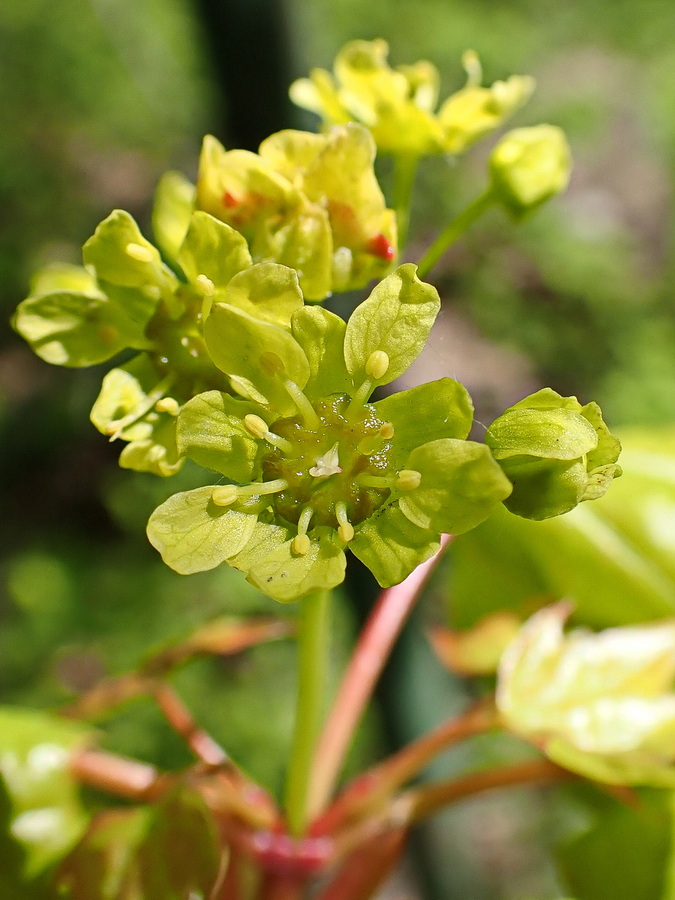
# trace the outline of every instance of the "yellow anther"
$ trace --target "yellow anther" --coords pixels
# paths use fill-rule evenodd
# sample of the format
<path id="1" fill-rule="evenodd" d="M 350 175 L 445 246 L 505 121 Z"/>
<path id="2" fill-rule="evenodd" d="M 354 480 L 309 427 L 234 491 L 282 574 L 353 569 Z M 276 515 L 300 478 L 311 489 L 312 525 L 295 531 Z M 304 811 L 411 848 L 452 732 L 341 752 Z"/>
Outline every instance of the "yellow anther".
<path id="1" fill-rule="evenodd" d="M 215 291 L 215 284 L 204 274 L 199 274 L 196 279 L 196 284 L 204 296 L 209 297 L 213 295 Z"/>
<path id="2" fill-rule="evenodd" d="M 179 414 L 181 407 L 175 398 L 171 397 L 164 397 L 156 402 L 155 407 L 156 412 L 167 413 L 173 416 L 177 416 Z"/>
<path id="3" fill-rule="evenodd" d="M 335 506 L 335 512 L 339 525 L 337 531 L 341 539 L 346 543 L 352 540 L 354 536 L 354 529 L 348 519 L 346 504 L 344 501 L 338 501 Z"/>
<path id="4" fill-rule="evenodd" d="M 384 423 L 379 430 L 380 437 L 386 440 L 393 438 L 394 434 L 394 427 L 392 423 Z"/>
<path id="5" fill-rule="evenodd" d="M 264 439 L 268 433 L 269 429 L 267 424 L 261 417 L 254 414 L 247 414 L 243 420 L 245 429 L 254 437 L 258 439 Z"/>
<path id="6" fill-rule="evenodd" d="M 311 543 L 309 537 L 305 534 L 298 534 L 291 540 L 291 550 L 294 555 L 299 556 L 307 555 L 311 547 Z"/>
<path id="7" fill-rule="evenodd" d="M 389 356 L 385 351 L 379 350 L 375 350 L 369 357 L 365 366 L 365 371 L 367 375 L 375 380 L 381 379 L 386 373 L 389 367 Z"/>
<path id="8" fill-rule="evenodd" d="M 149 248 L 134 242 L 129 242 L 125 248 L 127 255 L 136 261 L 147 263 L 152 262 L 154 258 L 152 252 Z"/>
<path id="9" fill-rule="evenodd" d="M 217 506 L 227 506 L 231 505 L 237 501 L 239 496 L 238 488 L 234 485 L 223 485 L 215 488 L 214 489 L 211 496 L 212 502 Z"/>
<path id="10" fill-rule="evenodd" d="M 422 476 L 421 473 L 415 470 L 402 470 L 398 473 L 395 484 L 395 487 L 401 490 L 412 490 L 420 486 Z"/>

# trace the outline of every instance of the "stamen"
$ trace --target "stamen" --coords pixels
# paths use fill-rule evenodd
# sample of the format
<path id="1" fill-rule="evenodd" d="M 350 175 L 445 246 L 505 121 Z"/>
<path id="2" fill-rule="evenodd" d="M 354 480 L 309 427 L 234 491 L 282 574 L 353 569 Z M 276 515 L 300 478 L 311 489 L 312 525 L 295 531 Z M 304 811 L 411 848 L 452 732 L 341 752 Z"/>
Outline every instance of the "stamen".
<path id="1" fill-rule="evenodd" d="M 346 544 L 354 538 L 354 529 L 349 521 L 346 508 L 346 503 L 343 501 L 338 501 L 335 506 L 335 513 L 339 526 L 337 530 L 340 537 Z"/>
<path id="2" fill-rule="evenodd" d="M 134 242 L 129 242 L 125 248 L 127 255 L 136 261 L 141 262 L 148 263 L 153 261 L 154 257 L 152 252 L 149 248 Z"/>
<path id="3" fill-rule="evenodd" d="M 382 448 L 383 442 L 392 438 L 394 434 L 394 429 L 392 423 L 385 423 L 380 428 L 377 434 L 365 437 L 361 441 L 357 446 L 358 452 L 367 456 L 372 454 Z"/>
<path id="4" fill-rule="evenodd" d="M 293 444 L 284 438 L 271 432 L 263 419 L 255 414 L 247 414 L 243 420 L 245 429 L 254 437 L 260 440 L 264 440 L 276 447 L 287 453 L 293 451 Z"/>
<path id="5" fill-rule="evenodd" d="M 375 380 L 381 379 L 386 373 L 389 368 L 390 361 L 387 352 L 380 350 L 375 350 L 369 357 L 366 363 L 365 368 L 366 374 Z"/>
<path id="6" fill-rule="evenodd" d="M 307 531 L 312 518 L 314 514 L 314 509 L 310 506 L 306 506 L 302 511 L 298 523 L 298 534 L 304 535 Z"/>
<path id="7" fill-rule="evenodd" d="M 284 379 L 283 385 L 293 400 L 306 426 L 317 431 L 321 429 L 321 422 L 310 401 L 298 386 L 298 385 L 289 379 Z"/>
<path id="8" fill-rule="evenodd" d="M 316 465 L 310 468 L 309 474 L 317 478 L 324 478 L 332 475 L 341 473 L 342 469 L 339 464 L 339 442 L 336 442 L 332 447 L 317 460 Z"/>
<path id="9" fill-rule="evenodd" d="M 175 398 L 171 397 L 165 397 L 155 402 L 155 410 L 160 413 L 167 413 L 173 416 L 177 416 L 181 410 L 181 406 Z"/>
<path id="10" fill-rule="evenodd" d="M 364 473 L 357 476 L 355 480 L 357 484 L 361 487 L 383 489 L 393 489 L 396 485 L 397 477 L 396 475 L 386 476 L 372 475 Z"/>
<path id="11" fill-rule="evenodd" d="M 387 422 L 382 425 L 379 430 L 379 436 L 385 440 L 389 440 L 394 437 L 395 430 L 393 424 Z"/>
<path id="12" fill-rule="evenodd" d="M 196 279 L 196 285 L 204 296 L 209 297 L 213 295 L 215 291 L 215 284 L 204 274 L 199 274 Z"/>
<path id="13" fill-rule="evenodd" d="M 311 542 L 309 538 L 306 534 L 298 534 L 291 540 L 291 550 L 294 555 L 299 556 L 307 555 L 311 547 Z"/>
<path id="14" fill-rule="evenodd" d="M 415 470 L 401 470 L 398 474 L 396 480 L 395 487 L 401 490 L 411 490 L 416 489 L 420 485 L 422 477 L 420 472 Z"/>
<path id="15" fill-rule="evenodd" d="M 238 494 L 240 498 L 252 496 L 258 496 L 275 494 L 287 489 L 290 483 L 285 479 L 277 479 L 269 482 L 253 483 L 238 488 Z"/>
<path id="16" fill-rule="evenodd" d="M 140 419 L 153 409 L 156 403 L 162 399 L 171 387 L 174 381 L 174 375 L 169 375 L 158 384 L 157 386 L 134 411 L 118 420 L 108 423 L 105 429 L 105 433 L 109 435 L 109 439 L 111 442 L 119 438 L 124 429 Z"/>
<path id="17" fill-rule="evenodd" d="M 370 379 L 365 379 L 361 386 L 357 389 L 350 402 L 345 414 L 347 419 L 350 420 L 358 410 L 360 410 L 368 399 L 373 390 L 373 381 Z"/>
<path id="18" fill-rule="evenodd" d="M 239 498 L 239 490 L 237 486 L 233 485 L 222 485 L 214 488 L 211 497 L 212 502 L 216 505 L 225 507 L 234 504 Z"/>

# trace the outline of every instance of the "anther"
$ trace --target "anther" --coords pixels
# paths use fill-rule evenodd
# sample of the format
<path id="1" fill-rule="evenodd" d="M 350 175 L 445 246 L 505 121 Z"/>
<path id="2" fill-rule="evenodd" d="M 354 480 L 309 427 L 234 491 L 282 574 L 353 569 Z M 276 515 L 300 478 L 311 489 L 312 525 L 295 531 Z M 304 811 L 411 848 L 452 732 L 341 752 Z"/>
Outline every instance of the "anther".
<path id="1" fill-rule="evenodd" d="M 382 425 L 379 430 L 379 436 L 385 440 L 389 440 L 393 437 L 395 432 L 393 424 L 387 422 Z"/>
<path id="2" fill-rule="evenodd" d="M 148 263 L 153 261 L 154 257 L 152 252 L 149 248 L 134 242 L 129 242 L 125 248 L 127 255 L 136 261 L 141 262 Z"/>
<path id="3" fill-rule="evenodd" d="M 254 437 L 260 440 L 264 440 L 287 453 L 292 451 L 293 447 L 292 443 L 284 438 L 271 432 L 265 422 L 261 417 L 254 414 L 247 414 L 243 421 L 245 429 Z"/>
<path id="4" fill-rule="evenodd" d="M 155 410 L 160 413 L 167 413 L 173 416 L 177 416 L 179 414 L 181 407 L 175 398 L 171 397 L 165 397 L 155 402 Z"/>
<path id="5" fill-rule="evenodd" d="M 307 555 L 311 547 L 311 542 L 309 538 L 306 534 L 298 534 L 291 540 L 291 550 L 294 555 L 299 556 Z"/>
<path id="6" fill-rule="evenodd" d="M 394 486 L 400 490 L 411 490 L 416 489 L 420 485 L 422 477 L 420 472 L 415 470 L 401 470 L 398 474 Z"/>
<path id="7" fill-rule="evenodd" d="M 390 361 L 387 352 L 380 350 L 375 350 L 369 357 L 365 366 L 365 373 L 371 378 L 375 380 L 381 379 L 386 373 L 389 368 Z"/>
<path id="8" fill-rule="evenodd" d="M 214 488 L 211 497 L 212 502 L 217 506 L 229 506 L 235 503 L 239 498 L 239 489 L 234 485 L 222 485 Z"/>
<path id="9" fill-rule="evenodd" d="M 343 501 L 338 501 L 335 506 L 335 513 L 339 526 L 337 530 L 340 538 L 346 543 L 352 540 L 354 536 L 354 529 L 347 516 L 346 503 Z"/>
<path id="10" fill-rule="evenodd" d="M 203 295 L 208 297 L 213 296 L 215 289 L 214 283 L 204 274 L 199 274 L 196 279 L 195 282 Z"/>

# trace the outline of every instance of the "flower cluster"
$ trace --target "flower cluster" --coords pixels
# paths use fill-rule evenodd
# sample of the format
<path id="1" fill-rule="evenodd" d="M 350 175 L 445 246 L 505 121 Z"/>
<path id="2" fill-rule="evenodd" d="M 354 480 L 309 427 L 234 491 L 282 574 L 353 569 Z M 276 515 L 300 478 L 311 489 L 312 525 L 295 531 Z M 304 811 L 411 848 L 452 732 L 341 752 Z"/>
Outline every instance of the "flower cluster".
<path id="1" fill-rule="evenodd" d="M 245 399 L 237 399 L 217 391 L 203 393 L 186 404 L 178 418 L 178 441 L 181 452 L 228 479 L 229 483 L 176 494 L 154 512 L 148 526 L 148 536 L 168 564 L 183 574 L 212 568 L 225 561 L 246 572 L 251 582 L 279 601 L 293 600 L 316 589 L 332 587 L 343 581 L 346 546 L 371 569 L 381 585 L 396 584 L 438 549 L 441 532 L 462 533 L 483 521 L 511 491 L 511 486 L 485 445 L 466 440 L 472 422 L 472 406 L 461 384 L 446 378 L 369 403 L 373 390 L 398 378 L 423 349 L 440 305 L 436 289 L 417 280 L 413 264 L 405 264 L 378 285 L 346 323 L 322 308 L 304 306 L 298 290 L 295 308 L 275 305 L 264 320 L 233 305 L 227 291 L 205 322 L 205 337 L 211 357 Z"/>
<path id="2" fill-rule="evenodd" d="M 393 69 L 387 63 L 388 46 L 384 40 L 365 41 L 357 40 L 346 45 L 336 57 L 333 76 L 324 69 L 313 69 L 309 79 L 299 79 L 291 87 L 291 98 L 299 105 L 319 114 L 327 125 L 355 121 L 369 128 L 380 152 L 418 156 L 443 153 L 459 154 L 480 138 L 497 128 L 528 100 L 534 88 L 534 80 L 526 76 L 512 76 L 489 87 L 481 86 L 482 72 L 477 55 L 471 51 L 464 54 L 463 63 L 468 78 L 465 87 L 448 97 L 437 111 L 439 76 L 437 69 L 426 60 Z"/>
<path id="3" fill-rule="evenodd" d="M 394 211 L 388 209 L 373 170 L 375 144 L 367 129 L 352 123 L 331 128 L 325 135 L 285 129 L 262 142 L 258 154 L 242 150 L 227 150 L 212 136 L 205 137 L 200 158 L 196 190 L 172 174 L 163 187 L 164 194 L 173 198 L 172 210 L 183 208 L 186 228 L 191 203 L 238 230 L 247 239 L 254 261 L 275 261 L 297 270 L 305 300 L 322 301 L 332 292 L 356 289 L 385 274 L 395 257 L 397 243 Z"/>

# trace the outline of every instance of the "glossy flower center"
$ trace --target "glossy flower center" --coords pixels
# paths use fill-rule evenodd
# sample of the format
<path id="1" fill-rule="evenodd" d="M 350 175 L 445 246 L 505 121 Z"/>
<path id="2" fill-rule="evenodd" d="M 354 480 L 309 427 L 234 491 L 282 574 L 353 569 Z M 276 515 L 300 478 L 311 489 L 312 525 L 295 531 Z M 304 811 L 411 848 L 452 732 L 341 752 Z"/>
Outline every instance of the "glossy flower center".
<path id="1" fill-rule="evenodd" d="M 320 428 L 309 428 L 301 417 L 280 418 L 269 429 L 283 439 L 283 448 L 275 447 L 263 457 L 262 465 L 264 481 L 282 479 L 288 483 L 288 487 L 274 495 L 273 502 L 276 513 L 291 523 L 297 524 L 306 508 L 312 508 L 312 525 L 327 525 L 335 528 L 347 520 L 353 524 L 361 523 L 386 501 L 390 493 L 389 487 L 366 487 L 360 481 L 364 475 L 381 476 L 390 474 L 391 438 L 394 432 L 390 425 L 378 417 L 373 405 L 364 404 L 360 410 L 347 412 L 352 398 L 339 393 L 312 404 L 320 423 Z"/>

